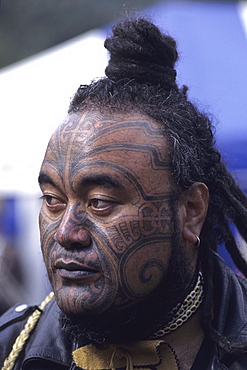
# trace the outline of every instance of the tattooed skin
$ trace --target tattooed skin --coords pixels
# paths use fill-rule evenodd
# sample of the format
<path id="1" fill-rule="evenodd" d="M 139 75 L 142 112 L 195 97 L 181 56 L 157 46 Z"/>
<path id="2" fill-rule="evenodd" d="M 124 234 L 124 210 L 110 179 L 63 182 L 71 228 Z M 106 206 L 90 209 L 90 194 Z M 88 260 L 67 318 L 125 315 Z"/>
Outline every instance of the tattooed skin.
<path id="1" fill-rule="evenodd" d="M 177 189 L 172 176 L 167 143 L 157 123 L 137 113 L 129 115 L 104 115 L 96 111 L 71 114 L 52 136 L 40 172 L 39 180 L 43 196 L 43 202 L 40 214 L 41 243 L 44 259 L 57 302 L 63 312 L 84 315 L 94 315 L 109 311 L 123 309 L 143 300 L 156 289 L 166 276 L 172 251 L 172 241 L 175 229 L 172 207 L 177 205 Z"/>

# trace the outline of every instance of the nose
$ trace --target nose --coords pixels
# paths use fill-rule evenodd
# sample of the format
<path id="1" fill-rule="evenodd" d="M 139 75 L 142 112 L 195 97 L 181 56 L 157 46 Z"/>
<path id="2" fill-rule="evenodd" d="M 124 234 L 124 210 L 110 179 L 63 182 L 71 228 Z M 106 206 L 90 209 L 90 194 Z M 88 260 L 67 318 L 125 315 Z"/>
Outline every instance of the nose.
<path id="1" fill-rule="evenodd" d="M 59 226 L 55 235 L 56 241 L 62 246 L 67 249 L 78 248 L 84 248 L 89 246 L 91 242 L 91 237 L 89 232 L 86 228 L 86 216 L 85 212 L 80 212 L 80 219 L 76 218 L 72 212 L 66 212 Z"/>

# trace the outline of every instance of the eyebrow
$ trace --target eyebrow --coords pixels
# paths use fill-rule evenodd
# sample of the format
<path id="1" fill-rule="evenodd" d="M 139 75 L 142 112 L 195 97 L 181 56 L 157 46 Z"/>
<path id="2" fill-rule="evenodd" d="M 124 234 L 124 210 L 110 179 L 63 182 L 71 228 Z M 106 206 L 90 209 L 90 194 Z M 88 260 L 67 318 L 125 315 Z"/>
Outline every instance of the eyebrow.
<path id="1" fill-rule="evenodd" d="M 80 187 L 94 185 L 103 186 L 107 188 L 122 189 L 124 189 L 123 185 L 116 179 L 108 175 L 104 175 L 100 174 L 101 175 L 93 175 L 85 176 L 80 182 Z"/>
<path id="2" fill-rule="evenodd" d="M 85 176 L 80 182 L 80 187 L 97 185 L 99 186 L 103 186 L 107 188 L 109 188 L 120 189 L 120 190 L 124 189 L 123 185 L 116 179 L 108 175 L 104 175 L 100 174 L 101 175 L 93 175 Z M 55 183 L 50 176 L 46 174 L 41 172 L 39 175 L 38 180 L 40 186 L 48 184 L 53 185 L 51 186 L 56 187 Z"/>
<path id="3" fill-rule="evenodd" d="M 38 180 L 39 185 L 42 186 L 42 185 L 49 184 L 55 187 L 56 187 L 56 185 L 54 181 L 52 180 L 50 176 L 46 174 L 41 172 L 39 175 Z"/>

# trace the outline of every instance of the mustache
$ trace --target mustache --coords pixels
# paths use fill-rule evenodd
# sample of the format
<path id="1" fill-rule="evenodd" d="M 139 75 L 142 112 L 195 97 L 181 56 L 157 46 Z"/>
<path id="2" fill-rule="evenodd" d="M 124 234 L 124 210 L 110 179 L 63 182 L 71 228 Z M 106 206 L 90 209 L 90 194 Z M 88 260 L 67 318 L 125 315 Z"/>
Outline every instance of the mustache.
<path id="1" fill-rule="evenodd" d="M 75 266 L 79 269 L 83 269 L 88 268 L 97 271 L 101 271 L 101 265 L 99 252 L 98 248 L 90 247 L 90 250 L 86 249 L 82 247 L 75 247 L 67 250 L 60 246 L 60 244 L 56 243 L 51 259 L 51 267 L 56 268 L 60 268 L 73 269 Z"/>
<path id="2" fill-rule="evenodd" d="M 59 256 L 56 256 L 56 258 L 52 263 L 52 268 L 59 269 L 64 269 L 70 271 L 81 271 L 98 272 L 102 272 L 102 269 L 101 264 L 99 258 L 96 259 L 94 256 L 84 256 L 80 254 L 79 255 L 75 254 L 70 254 L 65 256 L 63 252 L 63 254 Z"/>

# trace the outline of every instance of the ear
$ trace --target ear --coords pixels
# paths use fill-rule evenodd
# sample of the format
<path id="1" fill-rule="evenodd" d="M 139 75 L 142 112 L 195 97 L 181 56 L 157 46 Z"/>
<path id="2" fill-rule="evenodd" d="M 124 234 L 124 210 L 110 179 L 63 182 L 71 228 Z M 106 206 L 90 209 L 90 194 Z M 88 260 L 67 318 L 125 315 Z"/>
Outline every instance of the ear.
<path id="1" fill-rule="evenodd" d="M 181 207 L 180 210 L 183 209 L 182 216 L 182 232 L 183 238 L 193 244 L 197 242 L 197 236 L 199 236 L 206 217 L 207 213 L 209 198 L 209 192 L 207 187 L 204 183 L 196 182 L 190 188 L 183 192 L 180 199 L 181 203 Z"/>

